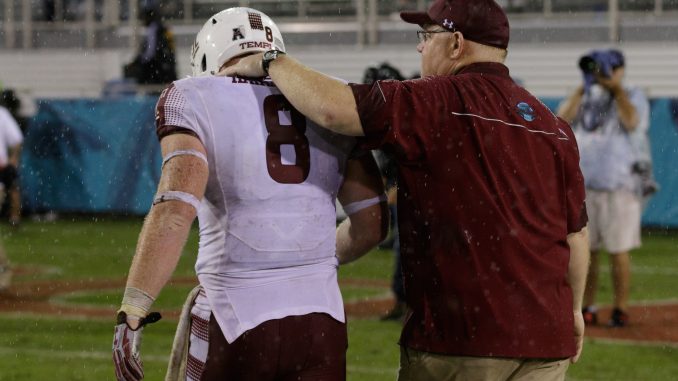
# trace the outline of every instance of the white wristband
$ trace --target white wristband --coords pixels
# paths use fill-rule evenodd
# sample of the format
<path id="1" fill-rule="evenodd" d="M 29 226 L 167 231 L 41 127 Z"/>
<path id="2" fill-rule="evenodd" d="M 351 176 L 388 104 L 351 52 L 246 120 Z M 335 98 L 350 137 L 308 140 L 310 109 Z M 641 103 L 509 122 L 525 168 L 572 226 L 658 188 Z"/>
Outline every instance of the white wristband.
<path id="1" fill-rule="evenodd" d="M 180 191 L 166 191 L 156 195 L 153 201 L 153 205 L 172 200 L 176 201 L 180 201 L 189 204 L 195 208 L 196 212 L 199 211 L 200 201 L 193 195 L 189 193 Z"/>
<path id="2" fill-rule="evenodd" d="M 122 306 L 120 310 L 125 311 L 129 315 L 137 316 L 141 318 L 145 317 L 150 309 L 151 306 L 155 299 L 143 290 L 132 287 L 126 287 L 122 302 Z"/>

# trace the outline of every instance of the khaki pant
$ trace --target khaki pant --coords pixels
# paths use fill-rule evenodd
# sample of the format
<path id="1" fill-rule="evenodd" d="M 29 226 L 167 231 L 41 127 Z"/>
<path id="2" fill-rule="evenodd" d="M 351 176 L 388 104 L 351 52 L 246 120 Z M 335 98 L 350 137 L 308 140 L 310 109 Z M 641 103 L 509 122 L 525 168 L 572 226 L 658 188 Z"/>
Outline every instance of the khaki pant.
<path id="1" fill-rule="evenodd" d="M 569 359 L 522 359 L 450 356 L 442 355 L 419 351 L 401 346 L 400 368 L 398 377 L 398 381 L 498 381 L 502 380 L 511 381 L 561 381 L 565 379 L 565 375 L 569 365 Z"/>

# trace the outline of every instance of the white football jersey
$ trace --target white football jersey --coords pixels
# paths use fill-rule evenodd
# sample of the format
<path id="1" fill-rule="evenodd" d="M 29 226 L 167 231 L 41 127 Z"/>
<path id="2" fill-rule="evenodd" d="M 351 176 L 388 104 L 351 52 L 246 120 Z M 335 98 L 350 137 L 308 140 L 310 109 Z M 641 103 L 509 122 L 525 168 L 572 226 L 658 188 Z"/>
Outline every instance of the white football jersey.
<path id="1" fill-rule="evenodd" d="M 336 274 L 338 264 L 335 254 L 336 195 L 342 183 L 346 160 L 355 143 L 353 139 L 328 132 L 313 124 L 291 106 L 270 81 L 255 81 L 231 77 L 209 77 L 185 78 L 175 82 L 162 93 L 155 111 L 159 137 L 178 129 L 189 130 L 201 140 L 207 152 L 209 176 L 205 194 L 198 212 L 200 231 L 200 245 L 196 269 L 200 282 L 205 289 L 212 311 L 230 343 L 244 332 L 267 320 L 316 312 L 328 313 L 340 322 L 345 320 Z"/>
<path id="2" fill-rule="evenodd" d="M 8 164 L 8 148 L 17 146 L 23 142 L 23 136 L 19 126 L 10 113 L 6 108 L 0 106 L 0 167 L 3 167 Z"/>

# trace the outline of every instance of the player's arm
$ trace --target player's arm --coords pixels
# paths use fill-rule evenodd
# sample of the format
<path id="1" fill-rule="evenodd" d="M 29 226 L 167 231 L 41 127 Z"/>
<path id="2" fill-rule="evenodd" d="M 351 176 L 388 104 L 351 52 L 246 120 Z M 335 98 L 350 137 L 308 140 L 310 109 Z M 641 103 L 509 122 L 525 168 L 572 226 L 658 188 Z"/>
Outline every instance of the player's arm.
<path id="1" fill-rule="evenodd" d="M 347 84 L 304 66 L 287 55 L 281 55 L 270 63 L 268 74 L 279 89 L 296 109 L 313 121 L 323 127 L 344 135 L 357 136 L 363 136 L 364 132 L 360 120 L 355 99 L 352 90 Z M 236 75 L 248 77 L 262 77 L 266 75 L 261 65 L 263 53 L 259 53 L 242 58 L 239 62 L 220 71 L 219 75 L 231 76 Z"/>
<path id="2" fill-rule="evenodd" d="M 127 281 L 126 290 L 135 289 L 147 295 L 148 299 L 143 303 L 125 298 L 121 309 L 129 316 L 145 316 L 152 301 L 169 279 L 175 268 L 189 233 L 192 223 L 196 216 L 198 202 L 203 198 L 208 176 L 208 168 L 205 159 L 205 150 L 198 138 L 186 134 L 175 134 L 162 138 L 161 143 L 163 157 L 167 158 L 178 153 L 185 153 L 172 157 L 164 163 L 161 177 L 153 205 L 145 220 L 137 245 Z M 192 154 L 191 152 L 202 154 L 202 157 Z"/>
<path id="3" fill-rule="evenodd" d="M 574 333 L 577 350 L 576 355 L 571 358 L 571 362 L 576 362 L 581 354 L 583 345 L 584 331 L 584 323 L 582 313 L 583 298 L 589 264 L 590 256 L 588 232 L 588 228 L 586 226 L 578 232 L 572 233 L 567 236 L 567 241 L 570 248 L 570 258 L 568 272 L 568 281 L 572 290 L 573 298 L 573 310 L 575 321 Z"/>
<path id="4" fill-rule="evenodd" d="M 130 270 L 114 334 L 113 349 L 113 359 L 117 381 L 140 381 L 144 375 L 139 353 L 142 329 L 144 325 L 159 320 L 159 313 L 148 313 L 153 302 L 174 271 L 199 207 L 199 200 L 203 198 L 208 176 L 208 169 L 204 146 L 196 137 L 184 134 L 174 134 L 162 138 L 163 168 L 161 177 L 152 207 L 144 222 Z"/>
<path id="5" fill-rule="evenodd" d="M 368 252 L 386 237 L 388 230 L 389 214 L 381 176 L 373 156 L 367 154 L 355 159 L 350 159 L 347 163 L 346 176 L 338 194 L 338 198 L 348 216 L 338 227 L 336 233 L 336 254 L 341 265 L 357 259 Z"/>

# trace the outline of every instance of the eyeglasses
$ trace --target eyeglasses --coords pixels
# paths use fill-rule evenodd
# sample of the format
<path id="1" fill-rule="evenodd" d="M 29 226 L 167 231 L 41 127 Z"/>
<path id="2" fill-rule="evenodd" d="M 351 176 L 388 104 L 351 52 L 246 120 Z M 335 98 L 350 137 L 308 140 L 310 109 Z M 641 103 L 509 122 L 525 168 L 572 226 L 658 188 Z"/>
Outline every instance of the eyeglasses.
<path id="1" fill-rule="evenodd" d="M 425 42 L 431 39 L 432 38 L 431 34 L 442 33 L 452 33 L 451 31 L 445 30 L 439 30 L 431 31 L 419 30 L 421 31 L 417 31 L 417 35 L 419 42 Z"/>

